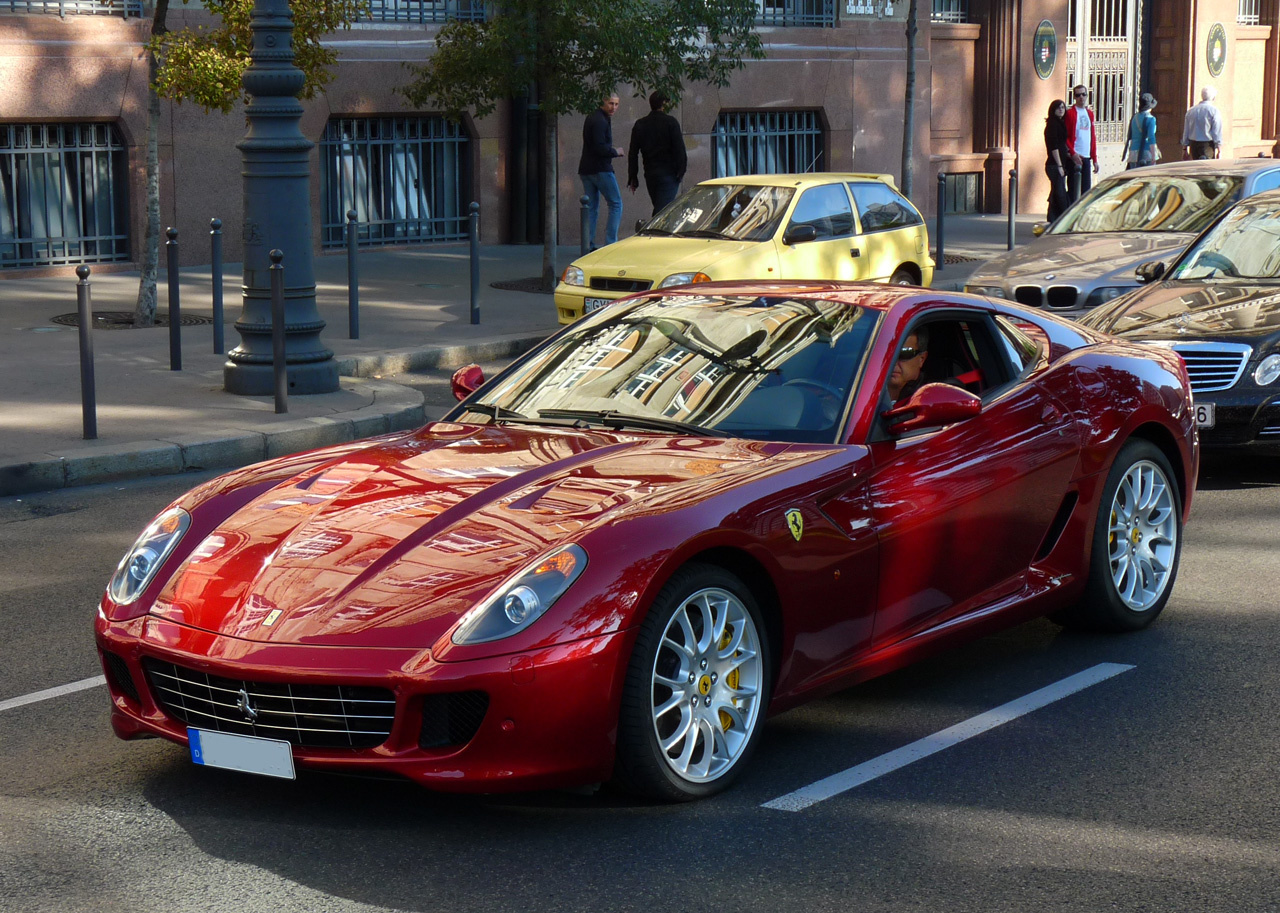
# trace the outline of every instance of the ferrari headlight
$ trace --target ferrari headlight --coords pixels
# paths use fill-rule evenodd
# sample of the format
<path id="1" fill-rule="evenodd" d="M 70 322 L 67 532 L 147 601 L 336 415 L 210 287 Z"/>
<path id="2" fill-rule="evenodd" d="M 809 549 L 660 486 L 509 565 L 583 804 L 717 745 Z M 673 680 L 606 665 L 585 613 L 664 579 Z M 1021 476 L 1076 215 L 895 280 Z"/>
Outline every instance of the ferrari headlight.
<path id="1" fill-rule="evenodd" d="M 453 642 L 460 645 L 486 643 L 510 636 L 526 628 L 545 613 L 579 576 L 587 563 L 586 551 L 576 545 L 568 545 L 545 555 L 521 572 L 505 581 L 492 596 L 466 614 L 452 637 Z"/>
<path id="2" fill-rule="evenodd" d="M 1094 290 L 1089 296 L 1086 303 L 1086 307 L 1096 307 L 1106 303 L 1132 290 L 1132 287 L 1103 287 Z"/>
<path id="3" fill-rule="evenodd" d="M 708 282 L 712 279 L 706 274 L 702 272 L 684 272 L 671 275 L 662 280 L 658 287 L 663 288 L 680 285 Z"/>
<path id="4" fill-rule="evenodd" d="M 1001 286 L 966 286 L 964 290 L 968 293 L 982 295 L 994 298 L 1007 298 L 1005 291 Z"/>
<path id="5" fill-rule="evenodd" d="M 567 285 L 578 286 L 585 286 L 585 275 L 583 270 L 576 266 L 571 265 L 566 268 L 561 278 L 562 282 Z"/>
<path id="6" fill-rule="evenodd" d="M 190 515 L 182 508 L 171 508 L 160 515 L 150 524 L 126 554 L 112 577 L 108 587 L 108 597 L 118 605 L 126 605 L 136 600 L 151 582 L 190 525 Z"/>
<path id="7" fill-rule="evenodd" d="M 1273 354 L 1262 359 L 1254 373 L 1254 381 L 1261 386 L 1266 386 L 1275 383 L 1280 377 L 1280 354 Z"/>

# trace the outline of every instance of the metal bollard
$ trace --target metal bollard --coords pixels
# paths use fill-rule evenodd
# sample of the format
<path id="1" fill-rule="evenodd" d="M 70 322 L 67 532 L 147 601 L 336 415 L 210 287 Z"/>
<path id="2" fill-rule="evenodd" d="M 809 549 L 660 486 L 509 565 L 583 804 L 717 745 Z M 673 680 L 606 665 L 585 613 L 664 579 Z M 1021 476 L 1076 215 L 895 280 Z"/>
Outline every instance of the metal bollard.
<path id="1" fill-rule="evenodd" d="M 588 205 L 590 201 L 588 196 L 584 194 L 580 198 L 580 230 L 581 238 L 580 251 L 581 255 L 585 255 L 590 252 L 590 246 L 593 239 L 588 237 L 589 223 Z"/>
<path id="2" fill-rule="evenodd" d="M 480 258 L 479 241 L 479 203 L 473 201 L 469 207 L 470 274 L 470 321 L 472 325 L 478 325 L 480 321 L 478 297 L 479 293 L 480 275 L 479 262 Z"/>
<path id="3" fill-rule="evenodd" d="M 1017 201 L 1018 196 L 1017 177 L 1018 173 L 1016 168 L 1009 171 L 1009 203 L 1007 237 L 1007 249 L 1012 250 L 1015 245 Z"/>
<path id="4" fill-rule="evenodd" d="M 87 440 L 97 439 L 96 412 L 96 397 L 92 332 L 93 317 L 90 285 L 89 280 L 90 270 L 89 266 L 81 265 L 74 270 L 79 279 L 77 286 L 78 324 L 79 336 L 83 438 Z"/>
<path id="5" fill-rule="evenodd" d="M 935 272 L 942 272 L 945 264 L 944 245 L 946 172 L 939 172 L 937 182 L 936 243 Z"/>
<path id="6" fill-rule="evenodd" d="M 346 238 L 347 248 L 349 339 L 359 339 L 359 308 L 357 252 L 358 236 L 358 214 L 353 208 L 346 212 L 347 220 L 347 234 Z"/>
<path id="7" fill-rule="evenodd" d="M 210 220 L 211 252 L 212 303 L 213 333 L 213 350 L 215 354 L 223 354 L 225 347 L 224 339 L 223 292 L 223 242 L 221 220 L 215 218 Z"/>
<path id="8" fill-rule="evenodd" d="M 282 261 L 283 253 L 277 249 L 272 249 L 269 254 L 271 265 L 269 269 L 270 281 L 275 412 L 277 414 L 287 413 L 287 371 L 285 349 L 285 329 L 284 282 Z"/>
<path id="9" fill-rule="evenodd" d="M 168 240 L 166 244 L 169 317 L 170 366 L 172 371 L 182 371 L 181 344 L 181 321 L 179 297 L 178 253 L 177 230 L 170 226 L 166 231 Z"/>

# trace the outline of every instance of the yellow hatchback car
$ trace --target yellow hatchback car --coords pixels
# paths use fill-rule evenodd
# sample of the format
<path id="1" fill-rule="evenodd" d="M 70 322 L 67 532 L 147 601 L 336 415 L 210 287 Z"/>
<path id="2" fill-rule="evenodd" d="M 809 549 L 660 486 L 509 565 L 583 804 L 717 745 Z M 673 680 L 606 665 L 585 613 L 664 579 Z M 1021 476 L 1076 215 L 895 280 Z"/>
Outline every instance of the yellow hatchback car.
<path id="1" fill-rule="evenodd" d="M 783 175 L 744 175 L 703 181 L 675 200 L 630 237 L 576 259 L 564 272 L 554 294 L 559 322 L 565 325 L 624 295 L 656 288 L 727 279 L 790 279 L 867 280 L 896 284 L 929 286 L 934 272 L 925 222 L 911 202 L 898 193 L 889 174 L 810 173 Z"/>

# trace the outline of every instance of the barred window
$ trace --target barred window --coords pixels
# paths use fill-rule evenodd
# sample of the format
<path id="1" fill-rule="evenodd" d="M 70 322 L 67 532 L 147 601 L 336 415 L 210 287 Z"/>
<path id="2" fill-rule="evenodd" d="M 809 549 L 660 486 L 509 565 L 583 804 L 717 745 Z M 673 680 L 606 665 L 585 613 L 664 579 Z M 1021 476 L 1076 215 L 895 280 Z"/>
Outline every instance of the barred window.
<path id="1" fill-rule="evenodd" d="M 1237 17 L 1237 24 L 1244 25 L 1256 25 L 1260 24 L 1261 18 L 1261 0 L 1238 0 Z"/>
<path id="2" fill-rule="evenodd" d="M 323 212 L 322 247 L 340 247 L 344 242 L 347 210 L 355 209 L 359 224 L 359 243 L 363 246 L 456 240 L 467 237 L 467 207 L 471 191 L 470 140 L 459 125 L 438 115 L 376 118 L 333 118 L 328 123 L 321 143 Z"/>
<path id="3" fill-rule="evenodd" d="M 744 174 L 795 173 L 823 171 L 825 138 L 817 111 L 789 110 L 771 110 L 751 112 L 721 112 L 712 135 L 713 177 L 726 177 Z"/>
<path id="4" fill-rule="evenodd" d="M 776 26 L 804 26 L 835 27 L 835 13 L 834 0 L 757 0 L 758 9 L 756 20 L 757 25 Z"/>
<path id="5" fill-rule="evenodd" d="M 99 15 L 111 15 L 125 17 L 142 17 L 142 0 L 0 0 L 0 13 L 21 13 L 46 14 L 63 16 L 76 14 Z"/>
<path id="6" fill-rule="evenodd" d="M 483 21 L 485 17 L 485 0 L 368 0 L 368 16 L 362 15 L 360 20 L 369 21 L 424 23 L 444 22 L 452 20 Z"/>
<path id="7" fill-rule="evenodd" d="M 935 22 L 960 23 L 968 22 L 968 0 L 933 0 L 931 19 Z"/>
<path id="8" fill-rule="evenodd" d="M 12 268 L 128 260 L 128 195 L 126 149 L 114 125 L 99 123 L 63 124 L 0 124 L 0 268 Z"/>

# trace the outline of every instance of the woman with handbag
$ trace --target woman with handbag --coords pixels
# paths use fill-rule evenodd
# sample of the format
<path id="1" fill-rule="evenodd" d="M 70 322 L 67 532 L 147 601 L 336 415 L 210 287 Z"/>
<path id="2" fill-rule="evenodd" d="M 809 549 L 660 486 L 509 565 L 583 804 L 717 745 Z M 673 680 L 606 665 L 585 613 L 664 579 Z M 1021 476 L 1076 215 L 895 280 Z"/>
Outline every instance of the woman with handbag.
<path id="1" fill-rule="evenodd" d="M 1131 119 L 1123 154 L 1127 161 L 1128 169 L 1154 164 L 1159 161 L 1161 157 L 1156 141 L 1156 119 L 1152 112 L 1157 103 L 1155 98 L 1149 93 L 1142 93 L 1139 100 L 1139 110 Z"/>

